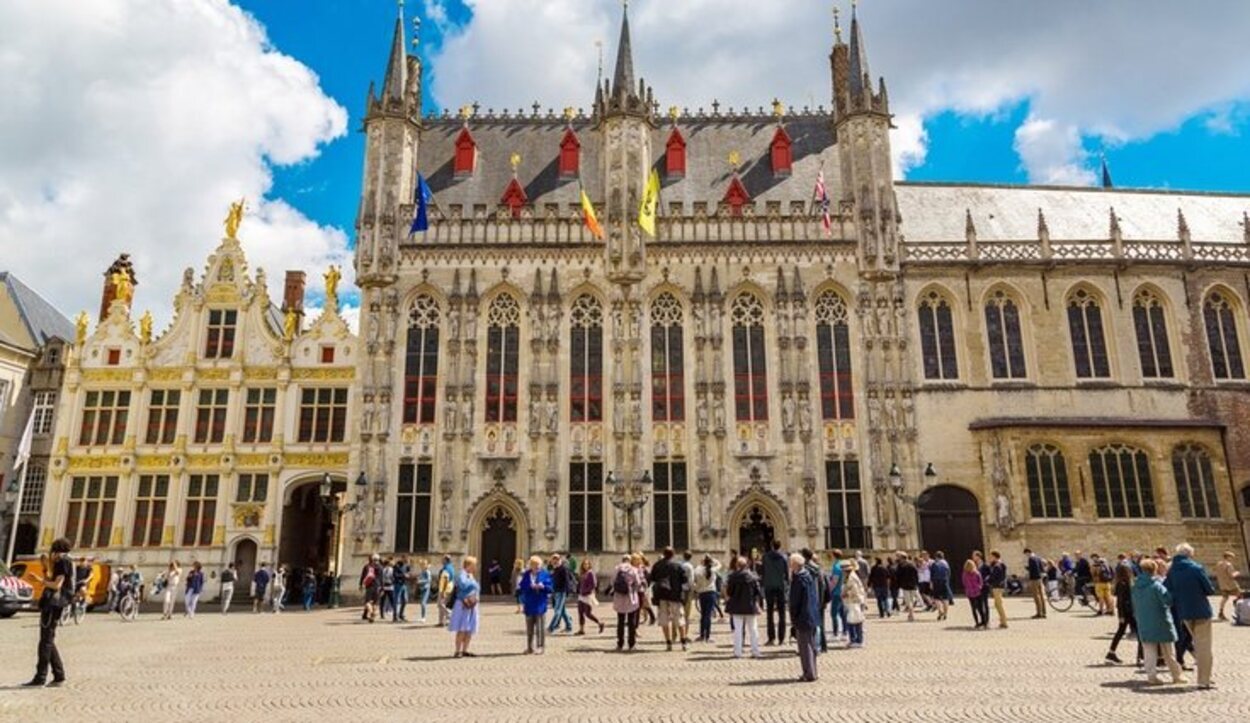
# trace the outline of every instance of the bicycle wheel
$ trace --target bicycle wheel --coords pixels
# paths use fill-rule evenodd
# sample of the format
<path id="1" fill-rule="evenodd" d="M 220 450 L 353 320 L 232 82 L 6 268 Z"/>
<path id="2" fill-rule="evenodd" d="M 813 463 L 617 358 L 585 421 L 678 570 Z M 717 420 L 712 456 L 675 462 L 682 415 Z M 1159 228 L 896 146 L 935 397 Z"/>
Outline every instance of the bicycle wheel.
<path id="1" fill-rule="evenodd" d="M 132 621 L 137 618 L 138 610 L 138 605 L 132 596 L 126 596 L 121 601 L 119 605 L 119 613 L 124 621 Z"/>
<path id="2" fill-rule="evenodd" d="M 1057 612 L 1066 612 L 1071 609 L 1074 603 L 1074 596 L 1060 592 L 1056 592 L 1055 594 L 1048 596 L 1048 605 Z"/>

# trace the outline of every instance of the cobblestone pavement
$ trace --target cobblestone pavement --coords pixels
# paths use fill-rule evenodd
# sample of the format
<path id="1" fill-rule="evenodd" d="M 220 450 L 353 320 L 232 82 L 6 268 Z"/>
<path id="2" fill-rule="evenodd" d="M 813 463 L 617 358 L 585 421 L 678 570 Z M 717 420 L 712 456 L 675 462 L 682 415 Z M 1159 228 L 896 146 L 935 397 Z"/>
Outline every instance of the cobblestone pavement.
<path id="1" fill-rule="evenodd" d="M 546 656 L 524 656 L 524 623 L 509 604 L 486 604 L 475 659 L 451 660 L 452 637 L 443 630 L 409 623 L 364 623 L 350 610 L 268 614 L 203 612 L 195 619 L 163 622 L 147 612 L 132 624 L 99 613 L 57 635 L 71 678 L 67 687 L 37 691 L 8 687 L 31 677 L 39 624 L 31 614 L 0 622 L 0 720 L 310 720 L 330 716 L 353 720 L 661 720 L 1138 721 L 1250 721 L 1250 629 L 1218 624 L 1215 633 L 1216 691 L 1198 692 L 1192 686 L 1144 688 L 1144 675 L 1130 667 L 1102 663 L 1114 622 L 1082 610 L 1031 621 L 1028 601 L 1009 599 L 1010 629 L 972 632 L 966 603 L 960 600 L 948 622 L 869 619 L 864 649 L 834 649 L 819 659 L 820 682 L 797 684 L 798 662 L 791 648 L 765 648 L 765 660 L 733 660 L 727 623 L 716 623 L 713 645 L 692 644 L 690 653 L 665 653 L 659 628 L 643 627 L 639 653 L 616 655 L 613 629 L 583 637 L 549 636 Z M 1126 661 L 1133 656 L 1132 640 L 1119 651 Z"/>

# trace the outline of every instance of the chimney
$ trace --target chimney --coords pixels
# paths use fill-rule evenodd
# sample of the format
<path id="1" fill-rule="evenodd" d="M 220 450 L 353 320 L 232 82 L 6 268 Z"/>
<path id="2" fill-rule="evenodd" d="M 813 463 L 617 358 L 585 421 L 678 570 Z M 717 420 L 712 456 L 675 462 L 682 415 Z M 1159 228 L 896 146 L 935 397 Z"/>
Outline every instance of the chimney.
<path id="1" fill-rule="evenodd" d="M 306 275 L 305 271 L 293 270 L 288 270 L 285 275 L 284 290 L 282 310 L 284 314 L 290 310 L 294 310 L 302 323 L 304 312 L 304 306 Z"/>
<path id="2" fill-rule="evenodd" d="M 113 281 L 113 273 L 122 272 L 127 274 L 130 280 L 131 289 L 130 293 L 133 298 L 133 288 L 137 283 L 132 262 L 128 253 L 122 253 L 108 268 L 103 274 L 104 280 L 99 318 L 102 323 L 107 318 L 110 306 L 117 296 L 117 290 Z"/>

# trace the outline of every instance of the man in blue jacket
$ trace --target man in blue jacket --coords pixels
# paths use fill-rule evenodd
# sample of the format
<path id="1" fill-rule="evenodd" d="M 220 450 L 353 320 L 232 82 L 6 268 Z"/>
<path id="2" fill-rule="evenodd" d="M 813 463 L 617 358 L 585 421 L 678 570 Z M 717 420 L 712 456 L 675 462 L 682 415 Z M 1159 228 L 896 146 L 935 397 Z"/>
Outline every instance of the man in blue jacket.
<path id="1" fill-rule="evenodd" d="M 1211 679 L 1213 661 L 1212 646 L 1212 610 L 1208 597 L 1214 594 L 1215 590 L 1204 567 L 1192 559 L 1194 551 L 1188 543 L 1182 543 L 1176 547 L 1166 578 L 1165 584 L 1172 596 L 1177 617 L 1191 633 L 1197 665 L 1198 688 L 1206 691 L 1213 687 Z"/>
<path id="2" fill-rule="evenodd" d="M 816 657 L 816 634 L 823 617 L 817 584 L 813 576 L 806 566 L 804 556 L 796 553 L 789 557 L 789 568 L 791 575 L 789 590 L 789 610 L 794 633 L 798 646 L 798 652 L 802 669 L 801 681 L 812 682 L 817 680 Z"/>

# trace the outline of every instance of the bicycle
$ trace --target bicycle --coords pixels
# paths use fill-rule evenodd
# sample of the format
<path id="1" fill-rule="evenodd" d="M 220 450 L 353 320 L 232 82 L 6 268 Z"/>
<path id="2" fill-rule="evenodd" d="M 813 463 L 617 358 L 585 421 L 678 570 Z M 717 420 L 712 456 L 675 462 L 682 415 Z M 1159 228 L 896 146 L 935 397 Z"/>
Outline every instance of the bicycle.
<path id="1" fill-rule="evenodd" d="M 1048 582 L 1047 603 L 1057 612 L 1066 612 L 1071 609 L 1076 602 L 1087 608 L 1096 608 L 1097 602 L 1092 582 L 1085 582 L 1078 590 L 1074 574 L 1068 573 L 1061 576 L 1052 588 Z"/>
<path id="2" fill-rule="evenodd" d="M 116 610 L 124 621 L 128 622 L 133 621 L 137 618 L 139 611 L 139 603 L 137 590 L 131 589 L 127 589 L 121 596 L 116 605 Z"/>
<path id="3" fill-rule="evenodd" d="M 86 614 L 87 608 L 85 597 L 81 591 L 75 594 L 71 603 L 63 608 L 61 616 L 61 625 L 67 625 L 72 621 L 75 625 L 79 625 Z"/>

